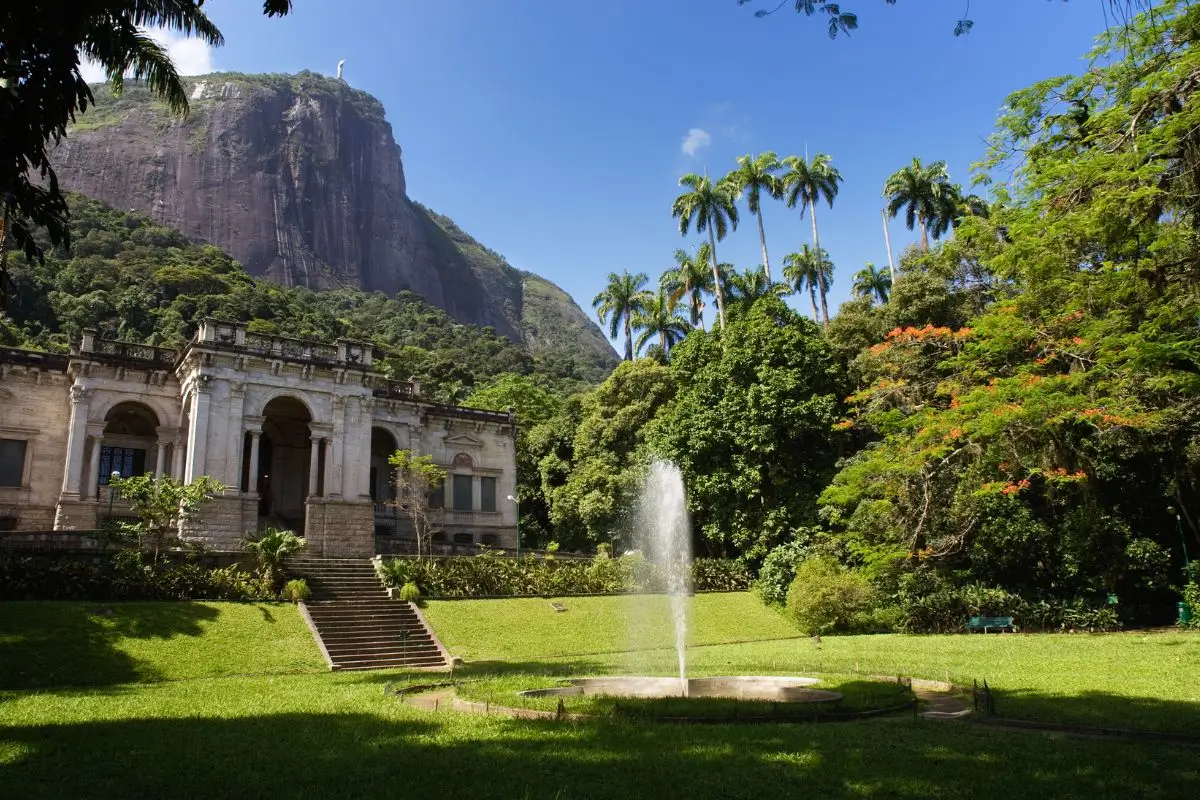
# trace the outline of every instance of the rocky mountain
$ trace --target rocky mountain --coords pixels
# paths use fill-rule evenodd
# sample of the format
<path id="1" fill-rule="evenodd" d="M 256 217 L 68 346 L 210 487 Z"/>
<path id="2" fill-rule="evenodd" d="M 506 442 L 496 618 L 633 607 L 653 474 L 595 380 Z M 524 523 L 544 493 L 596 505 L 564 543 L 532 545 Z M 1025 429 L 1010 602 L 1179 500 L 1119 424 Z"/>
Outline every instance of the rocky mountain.
<path id="1" fill-rule="evenodd" d="M 105 87 L 94 87 L 97 103 L 80 117 L 55 155 L 56 167 L 63 186 L 121 208 L 139 211 L 197 241 L 214 244 L 233 255 L 250 273 L 287 286 L 305 286 L 317 290 L 347 287 L 383 292 L 414 291 L 461 322 L 489 326 L 538 352 L 553 352 L 610 368 L 618 357 L 595 324 L 561 289 L 538 277 L 518 270 L 442 216 L 407 198 L 401 153 L 378 99 L 334 79 L 307 72 L 294 75 L 245 75 L 229 73 L 187 78 L 191 109 L 187 118 L 174 118 L 140 86 L 131 83 L 118 98 Z"/>

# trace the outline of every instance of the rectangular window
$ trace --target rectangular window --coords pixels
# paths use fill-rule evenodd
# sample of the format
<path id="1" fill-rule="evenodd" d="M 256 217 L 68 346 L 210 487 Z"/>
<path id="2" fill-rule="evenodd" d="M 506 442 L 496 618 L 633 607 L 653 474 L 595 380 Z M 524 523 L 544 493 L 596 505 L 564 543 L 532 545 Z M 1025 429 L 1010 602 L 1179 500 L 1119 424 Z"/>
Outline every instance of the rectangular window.
<path id="1" fill-rule="evenodd" d="M 453 509 L 456 511 L 471 511 L 473 508 L 473 478 L 469 475 L 453 475 Z"/>
<path id="2" fill-rule="evenodd" d="M 481 510 L 485 512 L 495 512 L 497 509 L 496 496 L 496 478 L 492 477 L 481 477 Z"/>
<path id="3" fill-rule="evenodd" d="M 101 446 L 98 481 L 99 485 L 107 485 L 112 472 L 116 472 L 123 478 L 145 474 L 146 451 L 141 449 L 106 446 Z"/>
<path id="4" fill-rule="evenodd" d="M 0 439 L 0 487 L 21 487 L 26 459 L 27 444 L 26 440 Z"/>

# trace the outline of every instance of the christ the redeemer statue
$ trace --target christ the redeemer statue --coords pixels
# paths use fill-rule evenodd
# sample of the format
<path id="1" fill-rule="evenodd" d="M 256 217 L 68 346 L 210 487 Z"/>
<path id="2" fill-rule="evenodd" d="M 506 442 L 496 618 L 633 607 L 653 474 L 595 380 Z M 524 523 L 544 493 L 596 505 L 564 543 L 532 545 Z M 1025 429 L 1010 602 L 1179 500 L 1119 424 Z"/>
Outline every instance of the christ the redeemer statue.
<path id="1" fill-rule="evenodd" d="M 337 68 L 337 80 L 343 80 L 343 68 L 345 63 L 345 59 L 343 59 L 338 61 Z"/>

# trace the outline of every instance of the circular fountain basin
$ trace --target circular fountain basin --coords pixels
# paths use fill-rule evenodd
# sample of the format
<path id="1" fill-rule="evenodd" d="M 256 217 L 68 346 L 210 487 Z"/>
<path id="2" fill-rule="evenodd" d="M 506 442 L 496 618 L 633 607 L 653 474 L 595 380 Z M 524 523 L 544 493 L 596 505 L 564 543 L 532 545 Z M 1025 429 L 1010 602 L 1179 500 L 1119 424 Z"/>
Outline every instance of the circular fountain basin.
<path id="1" fill-rule="evenodd" d="M 574 679 L 567 686 L 527 690 L 519 693 L 529 697 L 594 695 L 630 698 L 663 698 L 670 697 L 719 698 L 790 703 L 837 703 L 843 696 L 836 692 L 811 688 L 819 679 L 810 677 L 745 676 L 725 676 L 686 679 L 686 691 L 680 678 L 660 677 L 613 677 Z"/>

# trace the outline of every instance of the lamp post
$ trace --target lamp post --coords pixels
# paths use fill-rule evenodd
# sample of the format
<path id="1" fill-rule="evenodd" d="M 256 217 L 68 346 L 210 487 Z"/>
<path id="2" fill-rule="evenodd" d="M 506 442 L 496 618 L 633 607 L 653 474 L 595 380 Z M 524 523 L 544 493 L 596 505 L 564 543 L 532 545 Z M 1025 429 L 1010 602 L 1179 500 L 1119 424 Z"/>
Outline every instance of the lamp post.
<path id="1" fill-rule="evenodd" d="M 520 537 L 519 524 L 520 518 L 519 501 L 512 495 L 508 495 L 506 499 L 514 503 L 516 510 L 516 559 L 519 564 L 520 558 Z"/>
<path id="2" fill-rule="evenodd" d="M 1190 578 L 1190 564 L 1186 541 L 1182 527 L 1181 516 L 1173 506 L 1170 506 L 1166 509 L 1168 514 L 1175 516 L 1177 523 L 1177 528 L 1181 542 L 1184 561 L 1184 569 L 1185 581 Z"/>
<path id="3" fill-rule="evenodd" d="M 113 470 L 110 475 L 110 479 L 108 487 L 109 498 L 107 515 L 108 519 L 107 521 L 111 524 L 113 502 L 114 500 L 114 489 L 112 483 L 113 480 L 121 479 L 120 472 Z"/>

